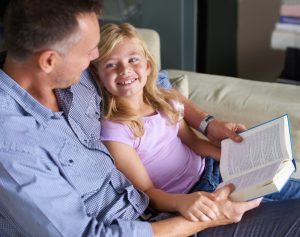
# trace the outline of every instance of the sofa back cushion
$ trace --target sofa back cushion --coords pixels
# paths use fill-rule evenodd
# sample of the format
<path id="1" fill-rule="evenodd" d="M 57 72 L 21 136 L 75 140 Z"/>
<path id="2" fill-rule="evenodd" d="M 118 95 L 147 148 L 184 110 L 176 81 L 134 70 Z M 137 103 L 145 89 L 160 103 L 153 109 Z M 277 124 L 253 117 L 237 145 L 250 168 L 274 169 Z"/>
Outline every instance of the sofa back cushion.
<path id="1" fill-rule="evenodd" d="M 189 98 L 206 111 L 218 118 L 227 121 L 232 121 L 245 124 L 248 128 L 280 116 L 287 113 L 290 117 L 293 148 L 293 152 L 298 168 L 294 176 L 300 179 L 300 86 L 291 85 L 276 83 L 264 82 L 221 76 L 212 75 L 176 70 L 168 70 L 169 74 L 171 78 L 175 78 L 179 75 L 185 74 L 188 78 L 189 90 Z"/>
<path id="2" fill-rule="evenodd" d="M 148 29 L 138 28 L 137 30 L 140 35 L 144 40 L 145 41 L 148 48 L 156 60 L 158 67 L 158 69 L 161 69 L 161 65 L 160 46 L 160 38 L 158 33 L 154 30 Z"/>

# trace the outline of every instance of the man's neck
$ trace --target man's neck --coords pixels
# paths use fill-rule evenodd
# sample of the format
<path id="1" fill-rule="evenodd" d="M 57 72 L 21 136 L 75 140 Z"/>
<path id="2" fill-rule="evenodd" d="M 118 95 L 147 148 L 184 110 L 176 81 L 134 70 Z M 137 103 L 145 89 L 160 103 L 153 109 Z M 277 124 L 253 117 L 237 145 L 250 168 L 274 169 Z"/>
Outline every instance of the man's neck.
<path id="1" fill-rule="evenodd" d="M 18 62 L 7 56 L 5 60 L 3 65 L 3 69 L 7 75 L 13 79 L 17 83 L 41 104 L 55 112 L 59 111 L 59 107 L 57 101 L 53 88 L 49 88 L 47 85 L 47 78 L 43 78 L 42 73 L 39 71 L 37 66 L 33 62 L 35 61 L 28 60 L 25 62 Z"/>

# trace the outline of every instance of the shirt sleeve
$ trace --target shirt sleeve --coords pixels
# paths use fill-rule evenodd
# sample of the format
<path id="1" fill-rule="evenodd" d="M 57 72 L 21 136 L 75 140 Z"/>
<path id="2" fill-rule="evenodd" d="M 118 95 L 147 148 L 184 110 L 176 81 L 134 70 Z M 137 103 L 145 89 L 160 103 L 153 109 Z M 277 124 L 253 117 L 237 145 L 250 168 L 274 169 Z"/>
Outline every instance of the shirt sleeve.
<path id="1" fill-rule="evenodd" d="M 165 70 L 161 70 L 158 75 L 157 86 L 158 86 L 165 89 L 171 89 L 172 87 L 172 86 L 169 80 L 168 72 Z"/>
<path id="2" fill-rule="evenodd" d="M 152 230 L 150 224 L 142 221 L 117 219 L 109 225 L 105 225 L 94 217 L 87 214 L 84 204 L 79 194 L 65 178 L 61 174 L 57 166 L 51 162 L 47 157 L 37 154 L 34 155 L 34 149 L 24 146 L 20 146 L 16 149 L 0 145 L 0 226 L 4 227 L 6 233 L 20 234 L 26 236 L 101 236 L 109 237 L 118 236 L 129 237 L 152 236 Z"/>
<path id="3" fill-rule="evenodd" d="M 123 124 L 110 121 L 103 119 L 101 121 L 102 126 L 101 131 L 101 140 L 104 141 L 113 141 L 118 142 L 134 147 L 135 138 L 132 132 L 128 126 Z"/>

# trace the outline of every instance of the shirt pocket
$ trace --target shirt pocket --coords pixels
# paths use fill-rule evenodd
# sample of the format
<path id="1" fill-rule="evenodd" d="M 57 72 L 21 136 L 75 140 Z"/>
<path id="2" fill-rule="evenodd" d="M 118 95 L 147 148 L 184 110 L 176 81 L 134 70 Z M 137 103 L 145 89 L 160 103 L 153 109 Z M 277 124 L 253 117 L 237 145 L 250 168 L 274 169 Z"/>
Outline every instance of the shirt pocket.
<path id="1" fill-rule="evenodd" d="M 110 165 L 106 162 L 101 162 L 99 155 L 93 154 L 96 151 L 88 149 L 81 145 L 78 145 L 78 143 L 73 143 L 69 141 L 65 141 L 63 146 L 58 156 L 60 164 L 62 168 L 65 175 L 69 180 L 75 187 L 82 197 L 91 195 L 97 191 L 101 186 L 104 181 L 105 177 L 105 172 L 103 172 L 104 169 L 108 170 L 111 169 Z"/>

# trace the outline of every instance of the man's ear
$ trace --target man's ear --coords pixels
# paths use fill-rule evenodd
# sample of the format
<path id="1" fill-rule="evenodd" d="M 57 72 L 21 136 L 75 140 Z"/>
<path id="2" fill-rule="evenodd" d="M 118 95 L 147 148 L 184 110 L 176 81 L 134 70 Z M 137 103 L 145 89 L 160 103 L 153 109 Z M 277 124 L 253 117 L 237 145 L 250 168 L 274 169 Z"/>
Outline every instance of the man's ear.
<path id="1" fill-rule="evenodd" d="M 40 69 L 44 71 L 46 73 L 48 73 L 52 71 L 56 63 L 59 59 L 60 56 L 56 51 L 52 50 L 48 50 L 41 52 L 38 57 L 38 61 Z"/>

